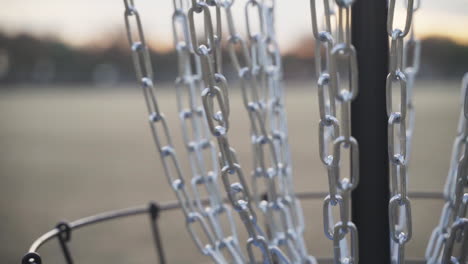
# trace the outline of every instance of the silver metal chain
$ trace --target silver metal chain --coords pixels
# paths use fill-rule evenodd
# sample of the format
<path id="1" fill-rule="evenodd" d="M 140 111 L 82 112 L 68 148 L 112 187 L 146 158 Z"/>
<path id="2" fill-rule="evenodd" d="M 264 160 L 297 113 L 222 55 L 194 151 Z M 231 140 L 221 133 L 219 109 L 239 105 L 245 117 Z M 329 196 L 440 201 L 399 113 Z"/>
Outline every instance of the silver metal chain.
<path id="1" fill-rule="evenodd" d="M 228 48 L 232 64 L 237 71 L 240 79 L 243 102 L 249 117 L 251 128 L 251 138 L 253 166 L 252 176 L 253 198 L 256 205 L 265 216 L 269 237 L 270 244 L 284 250 L 292 263 L 316 263 L 315 258 L 308 255 L 303 237 L 304 229 L 304 223 L 301 205 L 295 194 L 292 179 L 292 170 L 287 127 L 286 115 L 284 107 L 284 94 L 282 80 L 282 65 L 280 53 L 276 38 L 274 15 L 276 1 L 265 1 L 247 0 L 244 7 L 247 41 L 237 32 L 232 14 L 232 5 L 225 6 L 228 24 Z M 259 32 L 252 31 L 256 24 Z"/>
<path id="2" fill-rule="evenodd" d="M 203 108 L 200 102 L 199 95 L 203 87 L 201 64 L 199 57 L 195 55 L 191 42 L 191 36 L 187 14 L 189 3 L 185 1 L 174 1 L 174 12 L 172 18 L 175 49 L 178 55 L 179 75 L 176 80 L 177 102 L 185 146 L 189 157 L 192 177 L 191 185 L 195 200 L 195 204 L 200 212 L 209 222 L 215 237 L 215 243 L 221 250 L 226 249 L 233 263 L 245 263 L 245 258 L 239 246 L 236 227 L 232 214 L 230 205 L 224 205 L 218 183 L 219 167 L 216 146 L 208 129 Z M 209 206 L 203 207 L 201 194 L 198 188 L 204 188 L 208 194 L 210 202 Z M 219 76 L 222 86 L 227 93 L 225 80 Z M 229 230 L 223 230 L 223 220 L 228 223 Z"/>
<path id="3" fill-rule="evenodd" d="M 223 204 L 217 185 L 218 165 L 216 160 L 213 143 L 203 128 L 206 124 L 203 120 L 204 112 L 198 105 L 195 94 L 200 82 L 199 65 L 195 72 L 184 62 L 179 69 L 179 78 L 175 81 L 178 95 L 178 105 L 182 125 L 184 132 L 184 139 L 191 164 L 193 175 L 191 183 L 194 198 L 187 189 L 180 165 L 165 116 L 160 110 L 156 97 L 156 90 L 153 83 L 153 71 L 139 13 L 132 0 L 124 0 L 125 10 L 125 21 L 137 78 L 142 87 L 149 114 L 149 121 L 154 141 L 160 156 L 167 180 L 174 191 L 184 214 L 188 231 L 201 253 L 210 257 L 216 263 L 227 263 L 222 251 L 226 248 L 235 263 L 245 263 L 237 241 L 237 232 L 228 206 Z M 184 1 L 174 1 L 176 11 L 173 17 L 173 24 L 180 23 L 183 30 L 181 37 L 174 29 L 174 36 L 179 59 L 183 61 L 190 59 L 192 52 L 190 48 L 187 30 L 187 19 L 178 12 L 180 5 Z M 210 207 L 203 207 L 198 190 L 201 186 L 205 187 L 210 195 Z M 220 218 L 225 214 L 230 225 L 229 235 L 222 229 Z M 203 150 L 211 154 L 211 166 L 207 167 L 210 162 L 203 159 Z M 186 104 L 181 100 L 184 92 L 189 96 Z M 185 129 L 189 124 L 192 128 L 191 134 Z M 200 64 L 195 60 L 195 64 Z M 198 223 L 199 228 L 195 228 Z"/>
<path id="4" fill-rule="evenodd" d="M 405 8 L 406 12 L 405 16 L 403 29 L 400 29 L 395 21 L 396 0 L 390 0 L 388 9 L 387 32 L 391 43 L 390 50 L 390 59 L 389 72 L 386 83 L 387 113 L 389 118 L 388 123 L 388 150 L 390 169 L 390 188 L 391 198 L 389 204 L 389 215 L 391 246 L 391 259 L 392 263 L 405 263 L 405 246 L 412 236 L 412 229 L 411 206 L 407 193 L 409 153 L 412 140 L 412 133 L 414 125 L 414 110 L 412 97 L 413 91 L 414 78 L 418 70 L 419 64 L 419 43 L 414 38 L 414 33 L 412 30 L 414 12 L 419 8 L 419 1 L 409 0 L 405 1 Z M 399 92 L 395 92 L 393 87 L 397 82 L 400 88 Z M 393 99 L 399 93 L 399 101 L 394 104 Z M 404 42 L 405 37 L 411 32 L 409 41 Z M 410 63 L 408 53 L 412 53 L 413 60 Z"/>
<path id="5" fill-rule="evenodd" d="M 262 230 L 257 224 L 256 214 L 252 207 L 252 198 L 234 150 L 229 143 L 227 135 L 229 128 L 229 108 L 228 83 L 221 71 L 221 39 L 222 35 L 221 16 L 221 8 L 226 10 L 230 33 L 234 30 L 232 15 L 230 11 L 233 1 L 194 1 L 174 0 L 173 26 L 175 47 L 179 62 L 179 75 L 175 83 L 177 94 L 177 102 L 183 135 L 192 174 L 191 184 L 193 197 L 187 189 L 164 115 L 160 111 L 156 99 L 152 78 L 153 72 L 139 14 L 132 0 L 126 0 L 125 5 L 125 18 L 128 36 L 132 51 L 137 77 L 141 82 L 148 108 L 153 136 L 161 158 L 168 181 L 174 190 L 187 220 L 188 230 L 197 246 L 202 253 L 211 257 L 215 263 L 247 263 L 257 263 L 255 250 L 260 250 L 263 263 L 271 263 L 275 260 L 284 263 L 292 263 L 279 247 L 285 243 L 289 250 L 305 251 L 305 245 L 291 244 L 289 240 L 303 243 L 302 235 L 303 231 L 302 216 L 298 213 L 300 207 L 290 185 L 277 184 L 291 193 L 280 200 L 276 196 L 275 186 L 269 185 L 269 194 L 274 200 L 262 207 L 267 212 L 280 211 L 282 220 L 282 237 L 267 238 Z M 221 174 L 223 184 L 231 204 L 238 212 L 249 236 L 247 243 L 247 259 L 239 247 L 236 228 L 228 205 L 223 204 L 217 182 L 218 173 Z M 262 148 L 258 148 L 255 153 L 263 165 L 265 154 L 261 145 L 269 146 L 270 154 L 276 155 L 275 142 L 265 128 L 265 104 L 256 116 L 263 138 L 257 140 Z M 271 51 L 275 60 L 271 60 L 271 65 L 262 65 L 266 80 L 272 85 L 268 87 L 278 97 L 278 85 L 280 72 L 279 50 Z M 274 173 L 264 165 L 262 167 L 271 179 L 278 176 L 280 169 L 289 172 L 289 164 L 279 163 L 274 157 Z M 194 18 L 197 14 L 203 16 L 205 35 L 202 42 L 198 42 Z M 209 206 L 202 205 L 199 188 L 205 188 L 209 196 Z M 220 216 L 226 214 L 230 228 L 227 233 L 221 228 Z M 277 120 L 272 119 L 272 126 L 276 125 L 285 132 L 284 115 Z M 312 256 L 304 260 L 300 254 L 293 263 L 316 263 Z M 267 28 L 270 40 L 277 47 L 272 24 Z M 222 169 L 218 172 L 217 152 L 211 136 L 216 138 L 219 151 L 219 164 Z M 216 11 L 216 31 L 210 14 L 213 7 Z M 265 13 L 266 18 L 273 20 L 273 12 Z M 201 224 L 201 233 L 194 227 L 196 223 Z M 262 2 L 259 11 L 264 12 L 266 4 Z M 201 90 L 202 108 L 197 95 Z M 223 254 L 223 249 L 227 249 L 229 256 Z M 270 3 L 270 11 L 274 9 L 274 3 Z M 286 210 L 295 209 L 294 214 Z M 274 232 L 281 226 L 275 226 Z M 278 111 L 274 114 L 284 114 Z M 300 240 L 296 234 L 301 234 Z M 237 176 L 236 180 L 229 179 Z M 207 161 L 204 154 L 208 154 Z"/>
<path id="6" fill-rule="evenodd" d="M 317 0 L 311 0 L 312 31 L 316 41 L 315 46 L 315 52 L 320 119 L 319 128 L 319 152 L 321 160 L 328 172 L 329 188 L 329 195 L 325 198 L 323 206 L 323 214 L 324 230 L 326 237 L 333 241 L 335 263 L 359 263 L 358 248 L 358 232 L 350 217 L 350 207 L 351 191 L 357 187 L 359 180 L 359 150 L 358 143 L 355 138 L 351 136 L 351 102 L 358 94 L 358 73 L 356 52 L 354 47 L 351 43 L 351 28 L 350 23 L 353 0 L 347 1 L 340 0 L 332 1 L 326 0 L 320 1 L 323 5 L 323 16 L 318 15 Z M 342 165 L 342 155 L 341 151 L 346 149 L 350 152 L 349 176 L 342 175 L 341 171 Z M 339 221 L 334 221 L 333 210 L 337 206 L 339 210 Z M 325 23 L 320 23 L 322 16 Z"/>
<path id="7" fill-rule="evenodd" d="M 178 76 L 175 82 L 180 123 L 191 172 L 190 190 L 187 188 L 164 114 L 160 111 L 153 82 L 153 71 L 140 17 L 133 0 L 124 0 L 126 26 L 137 78 L 142 87 L 148 110 L 151 131 L 164 168 L 165 174 L 181 205 L 190 235 L 201 253 L 210 257 L 216 263 L 258 263 L 258 255 L 263 263 L 317 263 L 316 259 L 308 254 L 303 236 L 305 227 L 301 205 L 295 194 L 285 108 L 281 57 L 275 31 L 275 0 L 245 0 L 244 11 L 247 36 L 243 38 L 237 31 L 232 10 L 235 0 L 173 0 L 174 10 L 172 18 L 174 43 L 178 58 Z M 359 183 L 359 144 L 351 134 L 351 103 L 358 94 L 358 75 L 356 51 L 351 42 L 351 8 L 353 0 L 323 0 L 324 22 L 321 29 L 315 0 L 311 0 L 312 26 L 316 44 L 316 62 L 320 117 L 319 130 L 319 155 L 327 170 L 329 182 L 329 195 L 325 198 L 323 206 L 324 233 L 333 243 L 335 263 L 358 263 L 358 232 L 350 217 L 351 192 Z M 413 14 L 419 7 L 419 0 L 414 6 L 414 0 L 408 0 L 405 26 L 403 30 L 393 27 L 395 0 L 389 1 L 388 33 L 391 39 L 390 70 L 387 80 L 387 110 L 389 117 L 389 151 L 392 198 L 389 205 L 393 263 L 404 263 L 404 245 L 411 239 L 411 209 L 407 194 L 407 167 L 414 122 L 412 91 L 415 76 L 419 67 L 419 44 L 411 28 Z M 251 192 L 235 151 L 228 140 L 230 109 L 229 84 L 222 72 L 223 16 L 227 20 L 228 37 L 226 42 L 231 60 L 241 82 L 243 102 L 249 116 L 253 166 Z M 462 232 L 466 233 L 466 223 L 454 218 L 451 234 L 445 229 L 443 258 L 452 258 L 451 250 Z M 241 248 L 231 208 L 237 211 L 249 236 L 245 244 L 247 255 Z M 461 197 L 456 180 L 452 179 L 447 190 L 457 189 L 451 204 L 458 214 L 468 198 Z M 400 82 L 401 96 L 397 111 L 392 106 L 393 82 Z M 343 175 L 342 151 L 349 151 L 349 175 Z M 267 226 L 267 233 L 259 225 L 254 205 L 264 214 Z M 204 31 L 201 40 L 197 36 L 196 17 L 201 17 Z M 218 182 L 219 175 L 230 204 L 224 204 Z M 209 204 L 203 205 L 202 189 L 208 194 Z M 338 209 L 339 220 L 335 221 L 333 211 Z M 410 33 L 409 41 L 403 40 Z M 449 237 L 453 232 L 457 239 Z"/>
<path id="8" fill-rule="evenodd" d="M 468 262 L 468 175 L 467 171 L 468 167 L 468 95 L 468 72 L 463 78 L 461 90 L 461 110 L 456 137 L 453 146 L 452 155 L 444 192 L 445 203 L 441 215 L 439 223 L 432 233 L 426 251 L 425 257 L 428 264 L 460 264 Z"/>
<path id="9" fill-rule="evenodd" d="M 262 81 L 269 81 L 269 76 L 263 63 L 266 49 L 261 49 L 262 41 L 259 36 L 252 33 L 247 9 L 250 5 L 257 8 L 260 16 L 261 29 L 264 30 L 264 16 L 273 19 L 273 13 L 269 14 L 265 11 L 266 2 L 248 1 L 246 5 L 247 30 L 250 38 L 256 45 L 250 45 L 250 54 L 247 50 L 247 45 L 235 32 L 234 20 L 231 11 L 234 1 L 193 1 L 188 11 L 188 16 L 193 49 L 200 59 L 203 79 L 206 88 L 202 91 L 202 100 L 209 129 L 218 142 L 219 160 L 222 168 L 221 173 L 224 187 L 231 205 L 239 214 L 248 234 L 247 247 L 248 258 L 250 263 L 257 263 L 255 251 L 259 249 L 263 263 L 273 263 L 274 260 L 283 263 L 306 263 L 307 259 L 303 259 L 292 252 L 297 251 L 298 245 L 289 243 L 290 239 L 297 241 L 296 229 L 290 229 L 290 213 L 285 211 L 289 205 L 298 203 L 293 199 L 279 200 L 276 180 L 279 176 L 280 167 L 272 137 L 265 126 L 266 111 L 267 107 L 265 99 L 262 104 L 259 96 L 266 96 L 268 86 L 258 94 L 255 86 L 250 86 L 252 94 L 247 94 L 244 88 L 243 97 L 250 114 L 251 127 L 253 136 L 256 172 L 263 175 L 267 183 L 268 197 L 271 201 L 263 201 L 257 205 L 268 215 L 278 211 L 281 219 L 281 224 L 269 222 L 270 232 L 276 235 L 278 229 L 282 230 L 282 236 L 270 237 L 258 226 L 256 213 L 252 205 L 255 201 L 250 192 L 242 170 L 235 153 L 228 140 L 229 122 L 229 109 L 228 84 L 221 71 L 221 54 L 220 49 L 222 33 L 221 18 L 221 10 L 225 10 L 230 36 L 228 44 L 232 56 L 236 51 L 232 48 L 236 43 L 241 43 L 241 49 L 248 67 L 243 69 L 239 76 L 247 78 L 252 85 L 257 85 L 256 81 L 257 75 L 262 77 Z M 203 17 L 203 26 L 205 34 L 203 43 L 198 43 L 194 18 L 196 14 Z M 213 7 L 216 13 L 216 32 L 211 13 Z M 240 68 L 240 62 L 237 57 L 233 57 L 233 63 Z M 284 254 L 280 247 L 284 243 L 289 255 Z M 271 24 L 268 29 L 271 35 L 273 31 Z M 247 99 L 249 95 L 254 96 L 252 101 Z M 274 1 L 269 6 L 274 11 Z"/>

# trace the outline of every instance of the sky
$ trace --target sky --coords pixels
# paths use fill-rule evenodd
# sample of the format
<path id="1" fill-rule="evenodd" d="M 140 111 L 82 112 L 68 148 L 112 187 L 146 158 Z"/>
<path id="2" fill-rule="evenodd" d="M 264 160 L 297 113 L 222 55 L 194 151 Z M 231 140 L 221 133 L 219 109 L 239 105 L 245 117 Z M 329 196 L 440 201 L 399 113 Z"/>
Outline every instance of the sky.
<path id="1" fill-rule="evenodd" d="M 103 41 L 112 34 L 123 34 L 124 27 L 123 12 L 124 8 L 122 0 L 18 0 L 11 1 L 3 0 L 2 7 L 0 11 L 0 30 L 5 32 L 14 34 L 20 32 L 32 33 L 38 36 L 52 36 L 63 40 L 70 44 L 79 46 L 95 42 Z M 468 44 L 468 5 L 466 0 L 421 0 L 422 6 L 415 18 L 415 25 L 416 33 L 419 37 L 436 36 L 449 37 L 459 42 Z M 311 35 L 309 0 L 277 0 L 277 33 L 281 47 L 285 49 L 296 47 L 298 40 Z M 172 44 L 171 16 L 172 10 L 172 0 L 135 0 L 142 17 L 146 34 L 154 48 L 162 50 L 170 48 Z M 236 8 L 235 13 L 242 17 L 242 3 L 246 0 L 236 0 Z M 244 28 L 243 22 L 239 19 L 239 27 Z M 405 0 L 396 0 L 403 3 Z"/>

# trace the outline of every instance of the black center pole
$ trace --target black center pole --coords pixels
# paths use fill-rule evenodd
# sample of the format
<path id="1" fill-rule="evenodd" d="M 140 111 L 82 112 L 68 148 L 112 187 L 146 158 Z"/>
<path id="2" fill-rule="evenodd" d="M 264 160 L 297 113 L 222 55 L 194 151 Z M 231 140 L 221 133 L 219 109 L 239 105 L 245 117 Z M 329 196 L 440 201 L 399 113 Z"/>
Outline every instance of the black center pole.
<path id="1" fill-rule="evenodd" d="M 385 85 L 388 68 L 388 40 L 386 31 L 387 5 L 387 0 L 356 0 L 352 9 L 352 40 L 357 51 L 359 74 L 359 93 L 356 99 L 352 104 L 352 135 L 358 140 L 360 149 L 360 183 L 352 194 L 352 219 L 359 231 L 359 246 L 360 264 L 390 264 L 390 247 L 388 211 L 389 193 L 387 140 L 387 123 Z"/>

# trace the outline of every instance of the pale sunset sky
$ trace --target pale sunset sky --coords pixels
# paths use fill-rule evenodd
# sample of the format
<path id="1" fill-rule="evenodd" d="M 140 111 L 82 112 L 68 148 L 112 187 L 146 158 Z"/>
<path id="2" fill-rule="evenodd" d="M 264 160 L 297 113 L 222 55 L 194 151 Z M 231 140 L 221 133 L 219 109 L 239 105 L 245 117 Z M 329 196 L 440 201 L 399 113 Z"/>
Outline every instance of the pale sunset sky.
<path id="1" fill-rule="evenodd" d="M 38 36 L 53 36 L 75 45 L 84 45 L 96 41 L 105 41 L 105 37 L 110 34 L 123 33 L 124 26 L 123 13 L 124 8 L 122 0 L 18 0 L 12 1 L 2 0 L 2 7 L 0 11 L 0 31 L 14 34 L 20 32 L 32 33 Z M 415 29 L 419 37 L 434 36 L 449 37 L 458 42 L 468 44 L 468 0 L 421 0 L 422 6 L 415 18 Z M 277 33 L 283 50 L 294 47 L 300 39 L 311 35 L 309 0 L 277 0 Z M 170 48 L 172 44 L 171 25 L 172 0 L 135 0 L 141 14 L 147 36 L 153 47 L 163 50 Z M 242 18 L 244 0 L 236 0 L 236 13 Z M 240 29 L 245 27 L 242 19 L 238 19 Z M 403 3 L 405 0 L 396 0 Z"/>

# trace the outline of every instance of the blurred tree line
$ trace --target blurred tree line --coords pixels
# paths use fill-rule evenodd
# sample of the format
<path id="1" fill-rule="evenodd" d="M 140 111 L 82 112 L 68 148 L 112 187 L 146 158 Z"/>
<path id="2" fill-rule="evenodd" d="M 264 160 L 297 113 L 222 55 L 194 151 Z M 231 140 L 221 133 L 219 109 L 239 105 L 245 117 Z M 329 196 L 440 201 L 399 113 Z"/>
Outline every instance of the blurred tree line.
<path id="1" fill-rule="evenodd" d="M 110 39 L 106 46 L 90 45 L 83 47 L 72 47 L 59 40 L 48 38 L 39 38 L 24 34 L 13 36 L 0 33 L 0 84 L 14 84 L 18 83 L 41 84 L 55 84 L 74 83 L 81 84 L 116 84 L 134 81 L 135 77 L 128 43 L 122 38 Z M 461 45 L 449 39 L 439 38 L 427 38 L 422 41 L 421 69 L 419 77 L 423 79 L 459 79 L 462 74 L 468 70 L 468 46 Z M 313 51 L 313 42 L 310 38 L 298 41 L 297 47 L 285 54 L 283 60 L 285 76 L 286 80 L 310 80 L 314 74 Z M 176 68 L 177 58 L 174 51 L 163 53 L 151 50 L 151 55 L 157 81 L 173 81 L 176 76 Z M 230 64 L 229 56 L 225 54 L 225 72 L 228 78 L 233 78 L 235 73 Z"/>

